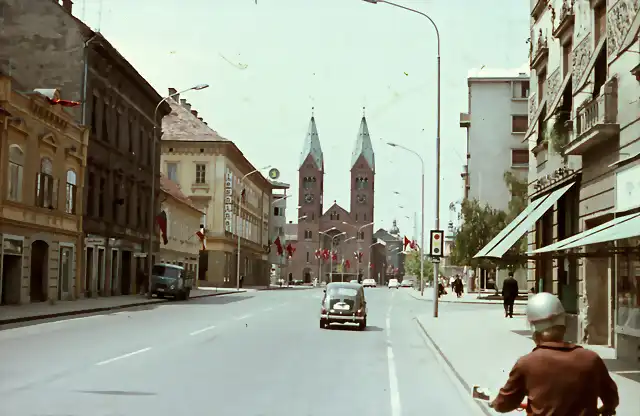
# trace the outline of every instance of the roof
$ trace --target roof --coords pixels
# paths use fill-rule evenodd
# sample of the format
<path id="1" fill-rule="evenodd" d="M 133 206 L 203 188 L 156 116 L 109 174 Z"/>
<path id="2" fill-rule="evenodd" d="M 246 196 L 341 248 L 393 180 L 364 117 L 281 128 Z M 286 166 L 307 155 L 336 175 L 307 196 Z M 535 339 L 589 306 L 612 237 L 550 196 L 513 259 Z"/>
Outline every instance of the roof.
<path id="1" fill-rule="evenodd" d="M 160 187 L 162 191 L 171 196 L 175 199 L 201 213 L 204 213 L 194 205 L 190 198 L 185 195 L 181 190 L 178 184 L 169 179 L 165 176 L 161 174 L 160 179 Z"/>
<path id="2" fill-rule="evenodd" d="M 342 287 L 349 288 L 358 289 L 362 287 L 362 285 L 358 283 L 344 282 L 331 282 L 327 284 L 327 288 L 334 287 Z"/>
<path id="3" fill-rule="evenodd" d="M 290 184 L 282 182 L 271 180 L 270 181 L 273 186 L 274 191 L 275 190 L 288 189 L 290 188 Z"/>
<path id="4" fill-rule="evenodd" d="M 162 119 L 162 140 L 192 141 L 228 141 L 228 139 L 222 137 L 214 130 L 194 115 L 191 111 L 172 98 L 167 100 L 171 108 L 171 113 Z"/>
<path id="5" fill-rule="evenodd" d="M 375 157 L 366 119 L 363 115 L 361 122 L 352 156 L 351 168 L 352 170 L 360 156 L 363 156 L 371 169 L 375 172 Z"/>
<path id="6" fill-rule="evenodd" d="M 516 78 L 516 79 L 525 78 L 529 79 L 530 73 L 529 63 L 527 63 L 518 68 L 507 69 L 503 68 L 487 68 L 485 67 L 470 69 L 467 74 L 468 79 L 479 80 L 485 79 L 489 80 L 493 79 Z"/>
<path id="7" fill-rule="evenodd" d="M 305 138 L 303 147 L 300 158 L 300 168 L 310 154 L 316 164 L 317 169 L 324 170 L 323 158 L 323 154 L 316 125 L 315 119 L 312 115 L 309 125 L 306 137 Z"/>

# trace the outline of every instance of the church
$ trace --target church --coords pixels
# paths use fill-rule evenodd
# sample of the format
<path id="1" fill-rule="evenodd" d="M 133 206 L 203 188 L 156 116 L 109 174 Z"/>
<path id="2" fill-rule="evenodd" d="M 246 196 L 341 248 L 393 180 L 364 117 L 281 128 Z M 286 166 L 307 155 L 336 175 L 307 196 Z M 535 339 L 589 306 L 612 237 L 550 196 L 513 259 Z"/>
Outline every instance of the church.
<path id="1" fill-rule="evenodd" d="M 370 269 L 371 247 L 373 243 L 375 157 L 366 119 L 363 114 L 355 141 L 350 166 L 350 205 L 347 209 L 334 202 L 326 205 L 323 197 L 324 187 L 324 158 L 315 118 L 311 117 L 300 158 L 299 171 L 298 219 L 297 224 L 287 224 L 287 235 L 297 235 L 296 241 L 289 241 L 296 249 L 286 266 L 286 276 L 291 275 L 293 280 L 302 280 L 307 283 L 319 277 L 319 281 L 347 281 L 368 278 Z"/>

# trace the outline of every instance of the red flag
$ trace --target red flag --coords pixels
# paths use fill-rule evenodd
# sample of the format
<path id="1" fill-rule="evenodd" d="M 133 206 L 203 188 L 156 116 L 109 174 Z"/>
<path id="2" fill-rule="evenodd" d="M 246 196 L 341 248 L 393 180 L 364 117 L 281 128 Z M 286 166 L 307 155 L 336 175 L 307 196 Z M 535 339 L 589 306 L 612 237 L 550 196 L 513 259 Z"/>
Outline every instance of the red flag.
<path id="1" fill-rule="evenodd" d="M 348 269 L 350 268 L 350 261 L 347 259 L 345 262 L 345 268 Z"/>
<path id="2" fill-rule="evenodd" d="M 332 254 L 332 259 L 335 263 L 338 259 L 337 254 L 338 253 L 334 251 Z"/>
<path id="3" fill-rule="evenodd" d="M 246 189 L 243 189 L 241 192 L 241 201 L 243 205 L 246 201 Z"/>
<path id="4" fill-rule="evenodd" d="M 156 216 L 156 221 L 159 226 L 163 240 L 164 245 L 168 245 L 167 226 L 167 216 L 165 211 L 162 211 L 161 213 Z"/>
<path id="5" fill-rule="evenodd" d="M 407 247 L 408 246 L 412 243 L 411 242 L 405 235 L 404 240 L 404 251 L 406 251 Z"/>
<path id="6" fill-rule="evenodd" d="M 370 261 L 369 264 L 369 268 L 373 270 L 373 268 L 374 268 L 372 263 Z"/>
<path id="7" fill-rule="evenodd" d="M 328 249 L 324 249 L 322 253 L 323 260 L 325 261 L 329 259 L 329 251 Z"/>
<path id="8" fill-rule="evenodd" d="M 63 100 L 55 98 L 52 99 L 47 97 L 48 98 L 46 98 L 49 103 L 53 105 L 59 105 L 65 107 L 76 107 L 82 104 L 81 103 L 81 102 L 65 100 Z"/>
<path id="9" fill-rule="evenodd" d="M 412 240 L 409 246 L 411 247 L 409 248 L 416 250 L 418 246 L 415 240 Z"/>
<path id="10" fill-rule="evenodd" d="M 201 245 L 201 250 L 206 250 L 206 243 L 205 232 L 204 228 L 202 228 L 194 234 L 200 239 Z"/>
<path id="11" fill-rule="evenodd" d="M 286 247 L 286 250 L 289 258 L 293 258 L 292 257 L 296 249 L 290 244 L 292 243 L 288 243 Z"/>
<path id="12" fill-rule="evenodd" d="M 316 259 L 320 259 L 322 256 L 322 251 L 319 249 L 318 248 L 315 252 L 315 257 Z"/>
<path id="13" fill-rule="evenodd" d="M 279 237 L 278 236 L 274 242 L 274 243 L 276 246 L 277 250 L 277 254 L 280 256 L 282 256 L 283 252 L 283 248 Z"/>

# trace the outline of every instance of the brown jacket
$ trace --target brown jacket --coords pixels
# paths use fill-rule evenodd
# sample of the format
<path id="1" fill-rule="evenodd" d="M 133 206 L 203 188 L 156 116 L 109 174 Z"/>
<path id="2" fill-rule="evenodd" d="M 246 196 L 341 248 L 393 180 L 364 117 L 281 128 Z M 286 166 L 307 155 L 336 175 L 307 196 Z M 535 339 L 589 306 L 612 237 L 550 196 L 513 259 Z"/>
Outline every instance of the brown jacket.
<path id="1" fill-rule="evenodd" d="M 603 403 L 603 407 L 608 410 L 615 410 L 619 403 L 617 386 L 611 378 L 603 360 L 594 352 L 573 344 L 548 342 L 540 344 L 530 353 L 520 358 L 510 372 L 508 380 L 493 403 L 493 408 L 500 413 L 506 413 L 517 409 L 522 401 L 527 398 L 527 414 L 539 416 L 597 416 L 598 397 Z"/>

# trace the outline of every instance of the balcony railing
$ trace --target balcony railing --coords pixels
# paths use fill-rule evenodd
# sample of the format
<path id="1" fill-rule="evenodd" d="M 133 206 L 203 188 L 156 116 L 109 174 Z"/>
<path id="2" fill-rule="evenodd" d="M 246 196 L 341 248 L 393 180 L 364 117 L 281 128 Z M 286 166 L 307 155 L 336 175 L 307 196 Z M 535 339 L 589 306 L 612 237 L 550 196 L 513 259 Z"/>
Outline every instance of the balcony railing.
<path id="1" fill-rule="evenodd" d="M 576 127 L 574 139 L 567 146 L 565 150 L 565 154 L 570 155 L 580 155 L 594 146 L 619 134 L 619 125 L 617 121 L 618 103 L 618 97 L 617 78 L 613 78 L 603 86 L 602 91 L 597 97 L 578 108 L 576 119 Z"/>

